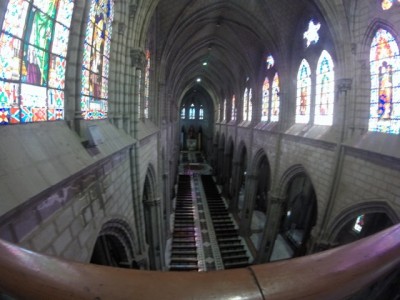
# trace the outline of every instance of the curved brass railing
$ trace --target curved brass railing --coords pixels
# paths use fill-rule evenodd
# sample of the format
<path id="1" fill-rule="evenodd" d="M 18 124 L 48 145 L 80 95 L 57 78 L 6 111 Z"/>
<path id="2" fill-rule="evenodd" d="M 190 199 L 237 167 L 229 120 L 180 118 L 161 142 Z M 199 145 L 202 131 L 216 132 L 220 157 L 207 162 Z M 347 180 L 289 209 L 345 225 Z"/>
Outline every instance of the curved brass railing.
<path id="1" fill-rule="evenodd" d="M 366 287 L 400 265 L 400 224 L 361 240 L 338 248 L 299 258 L 240 269 L 210 272 L 164 272 L 129 270 L 65 261 L 54 257 L 38 254 L 0 240 L 0 290 L 19 299 L 168 299 L 315 299 L 342 299 Z"/>

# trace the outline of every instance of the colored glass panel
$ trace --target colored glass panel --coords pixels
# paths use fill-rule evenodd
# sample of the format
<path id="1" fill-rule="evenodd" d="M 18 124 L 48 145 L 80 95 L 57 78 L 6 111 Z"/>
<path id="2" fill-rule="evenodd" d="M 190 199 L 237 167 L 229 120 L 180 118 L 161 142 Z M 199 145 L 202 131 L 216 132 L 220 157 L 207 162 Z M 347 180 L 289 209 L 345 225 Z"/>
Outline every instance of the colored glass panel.
<path id="1" fill-rule="evenodd" d="M 279 120 L 280 106 L 280 92 L 279 81 L 279 77 L 278 73 L 275 73 L 273 80 L 272 87 L 271 107 L 271 122 L 278 122 Z"/>
<path id="2" fill-rule="evenodd" d="M 146 52 L 146 61 L 145 80 L 145 101 L 144 114 L 145 118 L 148 118 L 149 116 L 149 97 L 150 79 L 150 69 L 151 63 L 150 56 L 150 52 L 148 49 Z"/>
<path id="3" fill-rule="evenodd" d="M 268 121 L 269 119 L 269 114 L 270 88 L 270 83 L 268 78 L 266 77 L 263 84 L 262 97 L 262 112 L 261 121 Z"/>
<path id="4" fill-rule="evenodd" d="M 248 88 L 246 88 L 243 95 L 243 121 L 246 121 L 248 117 L 248 103 L 249 97 L 248 92 Z"/>
<path id="5" fill-rule="evenodd" d="M 381 6 L 383 10 L 387 10 L 391 8 L 393 5 L 394 0 L 381 0 Z"/>
<path id="6" fill-rule="evenodd" d="M 181 119 L 183 119 L 183 121 L 186 117 L 186 110 L 184 105 L 181 110 Z"/>
<path id="7" fill-rule="evenodd" d="M 304 32 L 303 37 L 306 41 L 306 47 L 308 47 L 312 44 L 316 44 L 319 40 L 319 36 L 318 32 L 321 26 L 320 22 L 315 24 L 313 20 L 310 20 L 309 25 L 308 23 L 308 28 L 306 32 Z"/>
<path id="8" fill-rule="evenodd" d="M 248 97 L 248 109 L 247 120 L 250 121 L 252 120 L 252 90 L 250 87 Z"/>
<path id="9" fill-rule="evenodd" d="M 303 59 L 299 68 L 297 76 L 297 86 L 296 109 L 296 123 L 308 123 L 310 118 L 311 83 L 311 70 L 309 65 L 307 61 Z"/>
<path id="10" fill-rule="evenodd" d="M 275 63 L 274 59 L 272 55 L 268 55 L 266 60 L 267 68 L 268 69 L 272 68 L 273 67 Z"/>
<path id="11" fill-rule="evenodd" d="M 1 124 L 35 122 L 64 119 L 64 97 L 66 58 L 69 34 L 69 30 L 74 4 L 73 0 L 36 0 L 32 1 L 22 0 L 9 0 L 2 27 L 0 38 L 0 107 L 4 109 L 2 116 L 7 118 L 7 122 L 2 120 Z"/>
<path id="12" fill-rule="evenodd" d="M 204 110 L 202 105 L 201 104 L 199 111 L 199 120 L 203 120 L 204 118 Z"/>
<path id="13" fill-rule="evenodd" d="M 231 105 L 232 103 L 231 112 L 231 120 L 234 121 L 236 120 L 236 115 L 237 111 L 236 109 L 236 105 L 235 101 L 236 103 L 235 95 L 233 95 Z"/>
<path id="14" fill-rule="evenodd" d="M 194 120 L 195 118 L 195 107 L 193 103 L 190 105 L 189 112 L 189 118 L 190 120 Z"/>
<path id="15" fill-rule="evenodd" d="M 83 118 L 91 120 L 94 119 L 103 119 L 107 117 L 108 107 L 108 85 L 109 63 L 111 36 L 111 30 L 114 10 L 113 5 L 113 1 L 109 0 L 92 0 L 87 25 L 83 57 L 82 78 L 82 96 L 81 101 L 90 105 L 83 104 L 80 108 L 88 111 L 82 111 Z"/>
<path id="16" fill-rule="evenodd" d="M 317 64 L 317 76 L 315 110 L 315 118 L 314 123 L 318 125 L 332 125 L 333 120 L 334 98 L 334 65 L 331 57 L 329 53 L 323 50 Z"/>
<path id="17" fill-rule="evenodd" d="M 399 48 L 392 34 L 383 29 L 378 29 L 371 44 L 370 55 L 371 94 L 370 99 L 370 106 L 369 131 L 382 132 L 392 134 L 400 134 L 400 63 Z"/>
<path id="18" fill-rule="evenodd" d="M 3 25 L 3 31 L 7 32 L 13 35 L 18 38 L 22 38 L 23 36 L 25 21 L 27 15 L 29 4 L 26 0 L 10 0 L 7 9 Z"/>
<path id="19" fill-rule="evenodd" d="M 227 120 L 227 101 L 228 100 L 224 99 L 223 108 L 223 120 Z"/>

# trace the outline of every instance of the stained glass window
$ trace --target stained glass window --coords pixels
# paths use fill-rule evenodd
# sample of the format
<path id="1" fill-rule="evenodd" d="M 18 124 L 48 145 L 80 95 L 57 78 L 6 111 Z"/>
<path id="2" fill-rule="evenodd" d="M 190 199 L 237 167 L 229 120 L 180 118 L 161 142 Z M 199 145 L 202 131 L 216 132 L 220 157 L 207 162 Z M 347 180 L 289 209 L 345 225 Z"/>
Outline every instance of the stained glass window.
<path id="1" fill-rule="evenodd" d="M 273 80 L 272 87 L 271 110 L 271 122 L 278 122 L 279 120 L 280 106 L 280 96 L 279 77 L 278 73 L 275 73 Z"/>
<path id="2" fill-rule="evenodd" d="M 318 32 L 321 26 L 320 22 L 316 23 L 315 24 L 313 20 L 310 20 L 307 31 L 303 33 L 303 38 L 306 39 L 306 47 L 308 47 L 312 44 L 316 44 L 319 40 L 319 36 Z"/>
<path id="3" fill-rule="evenodd" d="M 189 112 L 189 118 L 190 120 L 194 120 L 195 118 L 195 111 L 196 113 L 195 105 L 193 103 L 190 105 Z"/>
<path id="4" fill-rule="evenodd" d="M 202 105 L 200 105 L 199 112 L 199 120 L 203 120 L 204 118 L 204 109 Z"/>
<path id="5" fill-rule="evenodd" d="M 322 52 L 317 64 L 316 85 L 315 112 L 315 116 L 314 123 L 318 125 L 332 125 L 333 119 L 334 97 L 334 65 L 331 56 L 326 50 L 322 51 Z"/>
<path id="6" fill-rule="evenodd" d="M 381 6 L 383 10 L 387 10 L 391 8 L 393 4 L 394 0 L 381 0 Z"/>
<path id="7" fill-rule="evenodd" d="M 304 58 L 300 65 L 297 76 L 297 86 L 296 109 L 296 123 L 308 123 L 310 118 L 310 111 L 311 89 L 311 70 L 308 62 Z"/>
<path id="8" fill-rule="evenodd" d="M 183 121 L 186 117 L 186 109 L 184 104 L 183 107 L 181 109 L 181 119 L 183 119 Z"/>
<path id="9" fill-rule="evenodd" d="M 267 69 L 271 69 L 274 65 L 275 63 L 274 59 L 272 55 L 268 55 L 266 61 Z"/>
<path id="10" fill-rule="evenodd" d="M 227 101 L 228 100 L 224 99 L 223 108 L 223 120 L 227 120 Z"/>
<path id="11" fill-rule="evenodd" d="M 353 226 L 353 230 L 358 233 L 360 233 L 362 231 L 364 224 L 364 214 L 360 215 L 359 215 L 356 220 Z"/>
<path id="12" fill-rule="evenodd" d="M 236 101 L 235 96 L 236 95 L 233 95 L 232 100 L 231 116 L 231 120 L 234 121 L 236 120 L 236 112 L 237 114 L 235 99 Z"/>
<path id="13" fill-rule="evenodd" d="M 144 107 L 144 114 L 145 118 L 149 118 L 149 97 L 150 79 L 150 66 L 151 62 L 150 57 L 150 51 L 148 50 L 146 50 L 146 61 L 145 80 L 145 89 L 144 102 L 145 100 Z"/>
<path id="14" fill-rule="evenodd" d="M 82 86 L 81 111 L 84 118 L 88 120 L 99 119 L 103 119 L 107 117 L 108 109 L 108 91 L 110 52 L 110 47 L 114 9 L 113 0 L 92 0 L 91 3 L 85 36 L 82 71 Z"/>
<path id="15" fill-rule="evenodd" d="M 393 134 L 400 134 L 400 63 L 399 48 L 394 38 L 391 33 L 384 29 L 378 29 L 371 44 L 370 55 L 371 94 L 370 99 L 370 107 L 369 130 Z"/>
<path id="16" fill-rule="evenodd" d="M 246 88 L 244 92 L 243 99 L 243 121 L 246 121 L 248 116 L 248 104 L 249 98 L 248 100 L 249 95 L 248 92 L 248 88 Z"/>
<path id="17" fill-rule="evenodd" d="M 60 120 L 64 118 L 64 95 L 66 60 L 71 20 L 74 4 L 73 0 L 50 0 L 46 1 L 10 0 L 6 11 L 0 37 L 0 125 L 55 120 Z"/>
<path id="18" fill-rule="evenodd" d="M 252 88 L 249 89 L 248 104 L 248 115 L 247 120 L 250 121 L 252 120 L 252 106 L 253 108 L 252 101 Z"/>
<path id="19" fill-rule="evenodd" d="M 262 97 L 262 112 L 261 121 L 268 121 L 269 119 L 269 104 L 270 98 L 269 100 L 270 90 L 270 86 L 269 79 L 266 77 L 263 84 Z"/>

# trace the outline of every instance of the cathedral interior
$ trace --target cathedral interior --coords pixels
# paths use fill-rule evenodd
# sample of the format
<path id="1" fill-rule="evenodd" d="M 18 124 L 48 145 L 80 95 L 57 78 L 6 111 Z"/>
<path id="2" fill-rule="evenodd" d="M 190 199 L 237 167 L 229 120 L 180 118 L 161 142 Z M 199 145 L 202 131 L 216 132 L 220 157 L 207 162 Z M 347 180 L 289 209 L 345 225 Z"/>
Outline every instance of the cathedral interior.
<path id="1" fill-rule="evenodd" d="M 400 0 L 1 0 L 0 8 L 0 257 L 0 299 L 372 299 L 400 300 Z"/>

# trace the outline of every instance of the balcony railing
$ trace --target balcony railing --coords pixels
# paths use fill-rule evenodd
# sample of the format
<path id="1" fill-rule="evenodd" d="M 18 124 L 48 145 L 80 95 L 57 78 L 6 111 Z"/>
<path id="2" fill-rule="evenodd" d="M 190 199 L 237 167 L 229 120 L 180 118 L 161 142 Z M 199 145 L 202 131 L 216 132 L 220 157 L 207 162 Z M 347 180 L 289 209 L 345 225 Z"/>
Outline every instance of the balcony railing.
<path id="1" fill-rule="evenodd" d="M 132 270 L 78 263 L 36 253 L 0 240 L 0 290 L 18 299 L 163 299 L 304 299 L 343 299 L 367 287 L 400 266 L 400 223 L 374 235 L 350 244 L 309 256 L 239 269 L 209 272 L 164 272 Z"/>

